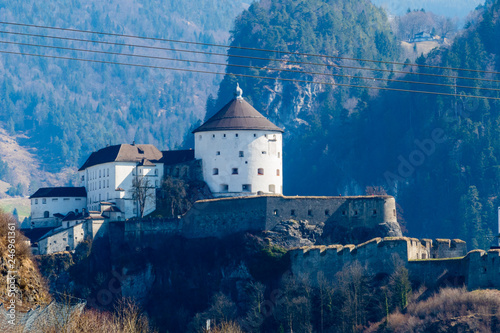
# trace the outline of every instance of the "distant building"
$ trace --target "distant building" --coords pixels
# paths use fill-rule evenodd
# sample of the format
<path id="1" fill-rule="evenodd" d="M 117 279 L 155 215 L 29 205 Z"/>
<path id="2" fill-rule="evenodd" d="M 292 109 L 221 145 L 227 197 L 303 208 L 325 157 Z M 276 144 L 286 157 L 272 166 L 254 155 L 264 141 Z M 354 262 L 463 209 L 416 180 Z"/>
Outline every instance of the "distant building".
<path id="1" fill-rule="evenodd" d="M 268 120 L 247 102 L 242 98 L 242 91 L 238 86 L 236 96 L 218 112 L 193 132 L 195 136 L 195 157 L 202 161 L 203 178 L 215 196 L 244 196 L 262 194 L 283 194 L 282 169 L 282 136 L 283 130 Z"/>
<path id="2" fill-rule="evenodd" d="M 434 40 L 433 36 L 429 33 L 425 32 L 421 32 L 417 33 L 411 38 L 409 42 L 417 42 L 432 41 Z"/>
<path id="3" fill-rule="evenodd" d="M 56 227 L 60 225 L 60 221 L 64 216 L 70 212 L 80 213 L 87 208 L 87 195 L 85 187 L 48 187 L 39 189 L 30 197 L 31 203 L 31 227 L 35 228 Z"/>
<path id="4" fill-rule="evenodd" d="M 145 202 L 144 215 L 148 215 L 156 209 L 155 188 L 159 188 L 163 177 L 164 168 L 162 163 L 163 153 L 151 144 L 122 144 L 104 148 L 92 153 L 84 164 L 79 170 L 80 185 L 87 189 L 87 204 L 89 210 L 100 210 L 100 202 L 113 202 L 125 214 L 125 218 L 131 218 L 139 215 L 139 203 L 133 198 L 134 186 L 147 186 L 153 195 Z"/>

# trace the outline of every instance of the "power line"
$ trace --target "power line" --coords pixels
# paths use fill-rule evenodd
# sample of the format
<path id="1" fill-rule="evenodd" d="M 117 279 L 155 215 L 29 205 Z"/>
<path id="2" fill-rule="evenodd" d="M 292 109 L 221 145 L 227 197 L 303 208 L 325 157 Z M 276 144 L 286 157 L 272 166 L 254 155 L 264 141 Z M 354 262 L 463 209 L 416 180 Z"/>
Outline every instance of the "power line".
<path id="1" fill-rule="evenodd" d="M 197 70 L 178 68 L 158 66 L 116 62 L 97 60 L 45 55 L 0 50 L 0 53 L 9 54 L 31 56 L 65 60 L 69 60 L 98 63 L 130 66 L 144 68 L 159 69 L 206 74 L 223 75 L 230 75 L 240 77 L 254 78 L 261 79 L 279 81 L 297 82 L 304 83 L 322 84 L 324 85 L 346 87 L 369 89 L 392 91 L 438 95 L 465 98 L 463 97 L 472 98 L 476 98 L 490 100 L 500 100 L 500 98 L 475 95 L 468 95 L 448 93 L 443 93 L 427 91 L 394 88 L 380 87 L 366 86 L 335 83 L 316 81 L 295 79 L 277 78 L 253 75 L 207 71 L 205 70 Z"/>
<path id="2" fill-rule="evenodd" d="M 495 91 L 500 91 L 500 89 L 492 88 L 455 85 L 428 82 L 424 82 L 379 78 L 348 75 L 328 73 L 315 72 L 294 70 L 277 68 L 273 68 L 245 65 L 219 63 L 213 62 L 194 60 L 190 60 L 156 56 L 140 55 L 125 53 L 105 51 L 93 50 L 58 46 L 44 45 L 28 43 L 5 41 L 0 40 L 0 43 L 4 44 L 19 45 L 55 49 L 83 52 L 122 56 L 161 60 L 175 61 L 193 63 L 212 65 L 221 66 L 225 66 L 272 71 L 314 75 L 321 75 L 326 76 L 368 80 L 414 84 L 430 85 L 455 88 L 472 89 Z"/>
<path id="3" fill-rule="evenodd" d="M 371 68 L 365 67 L 349 66 L 333 64 L 325 64 L 297 61 L 292 61 L 284 59 L 266 58 L 237 55 L 229 55 L 218 53 L 170 48 L 149 46 L 133 44 L 89 40 L 76 38 L 52 36 L 5 31 L 0 31 L 2 33 L 35 37 L 56 39 L 65 40 L 111 45 L 133 47 L 171 51 L 191 53 L 229 57 L 233 57 L 280 62 L 286 63 L 303 64 L 316 66 L 327 67 L 354 69 L 370 71 L 402 74 L 419 75 L 433 77 L 437 77 L 488 82 L 500 83 L 500 80 L 457 76 L 438 74 L 414 72 L 403 71 Z"/>
<path id="4" fill-rule="evenodd" d="M 461 68 L 408 63 L 395 62 L 356 58 L 336 56 L 316 54 L 285 51 L 247 47 L 226 45 L 211 43 L 196 42 L 179 40 L 162 38 L 148 37 L 135 35 L 111 33 L 101 32 L 86 30 L 67 28 L 53 27 L 47 26 L 0 21 L 0 24 L 47 29 L 53 30 L 77 32 L 82 33 L 120 37 L 158 41 L 176 43 L 182 43 L 192 45 L 196 45 L 235 49 L 275 53 L 315 57 L 333 59 L 347 60 L 377 63 L 430 68 L 464 71 L 500 75 L 500 72 Z"/>

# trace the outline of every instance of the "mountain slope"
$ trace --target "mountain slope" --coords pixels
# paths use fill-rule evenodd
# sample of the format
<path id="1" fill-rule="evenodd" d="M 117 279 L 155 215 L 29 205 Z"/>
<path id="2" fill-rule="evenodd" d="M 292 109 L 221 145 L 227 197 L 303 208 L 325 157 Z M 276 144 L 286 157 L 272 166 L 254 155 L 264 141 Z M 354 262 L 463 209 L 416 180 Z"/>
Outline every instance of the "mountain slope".
<path id="1" fill-rule="evenodd" d="M 181 143 L 187 128 L 203 116 L 205 102 L 209 93 L 213 91 L 221 78 L 212 75 L 57 59 L 31 57 L 26 55 L 0 54 L 0 127 L 13 136 L 25 135 L 20 145 L 36 149 L 35 154 L 45 170 L 57 172 L 65 166 L 78 167 L 91 152 L 106 145 L 133 141 L 156 144 L 160 149 L 173 148 Z M 230 2 L 211 0 L 193 2 L 185 1 L 132 0 L 124 1 L 46 1 L 42 7 L 35 0 L 0 3 L 0 21 L 21 23 L 182 40 L 225 43 L 233 19 L 246 5 L 240 0 Z M 11 42 L 111 52 L 122 54 L 148 55 L 195 60 L 208 60 L 206 55 L 154 50 L 120 45 L 109 45 L 2 33 L 2 39 Z M 33 53 L 45 55 L 179 68 L 202 69 L 200 65 L 161 60 L 155 60 L 119 55 L 103 54 L 1 43 L 0 50 L 12 52 Z M 2 31 L 45 35 L 119 43 L 210 51 L 207 47 L 196 47 L 174 43 L 41 29 L 0 24 Z M 6 159 L 6 163 L 13 169 L 15 163 Z M 216 66 L 204 66 L 205 69 L 218 70 Z"/>

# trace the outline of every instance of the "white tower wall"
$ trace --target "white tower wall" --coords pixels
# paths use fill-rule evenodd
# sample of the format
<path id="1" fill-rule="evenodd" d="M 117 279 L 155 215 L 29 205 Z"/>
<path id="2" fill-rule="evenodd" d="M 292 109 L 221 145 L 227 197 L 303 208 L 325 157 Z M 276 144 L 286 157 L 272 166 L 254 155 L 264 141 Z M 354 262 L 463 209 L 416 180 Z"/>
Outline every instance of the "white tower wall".
<path id="1" fill-rule="evenodd" d="M 215 196 L 239 196 L 263 194 L 283 194 L 282 183 L 282 133 L 278 131 L 264 130 L 246 130 L 204 131 L 195 133 L 195 158 L 202 160 L 204 179 Z"/>

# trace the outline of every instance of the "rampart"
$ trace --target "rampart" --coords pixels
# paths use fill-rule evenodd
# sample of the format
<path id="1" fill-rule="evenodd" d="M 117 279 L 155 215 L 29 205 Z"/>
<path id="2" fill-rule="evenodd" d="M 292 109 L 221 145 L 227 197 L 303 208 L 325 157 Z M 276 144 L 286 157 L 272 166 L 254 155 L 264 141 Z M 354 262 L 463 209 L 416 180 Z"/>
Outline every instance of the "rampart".
<path id="1" fill-rule="evenodd" d="M 395 202 L 394 198 L 389 196 L 324 197 L 293 197 L 264 195 L 263 196 L 215 199 L 198 201 L 182 218 L 182 234 L 189 238 L 208 237 L 223 237 L 237 232 L 255 230 L 272 230 L 279 222 L 287 220 L 306 220 L 313 225 L 324 224 L 327 231 L 333 233 L 347 233 L 352 234 L 354 239 L 368 239 L 374 236 L 401 236 L 401 230 L 397 222 Z"/>
<path id="2" fill-rule="evenodd" d="M 358 246 L 352 245 L 345 245 L 315 246 L 296 249 L 290 251 L 291 269 L 294 274 L 300 276 L 308 275 L 314 283 L 319 272 L 323 272 L 327 279 L 334 280 L 337 273 L 355 262 L 359 263 L 369 274 L 374 276 L 379 274 L 390 275 L 394 270 L 395 266 L 403 264 L 408 267 L 411 275 L 423 281 L 435 281 L 443 272 L 440 268 L 448 269 L 451 264 L 441 262 L 441 266 L 437 265 L 438 261 L 424 258 L 436 257 L 440 254 L 447 256 L 441 258 L 464 257 L 466 253 L 466 243 L 459 240 L 419 240 L 414 238 L 400 237 L 387 237 L 385 238 L 375 238 Z M 456 269 L 456 276 L 462 271 L 461 266 Z M 435 267 L 432 273 L 430 267 Z"/>

